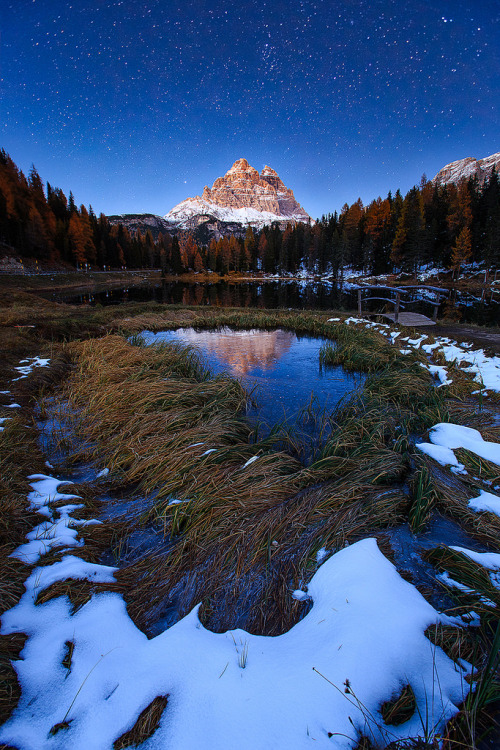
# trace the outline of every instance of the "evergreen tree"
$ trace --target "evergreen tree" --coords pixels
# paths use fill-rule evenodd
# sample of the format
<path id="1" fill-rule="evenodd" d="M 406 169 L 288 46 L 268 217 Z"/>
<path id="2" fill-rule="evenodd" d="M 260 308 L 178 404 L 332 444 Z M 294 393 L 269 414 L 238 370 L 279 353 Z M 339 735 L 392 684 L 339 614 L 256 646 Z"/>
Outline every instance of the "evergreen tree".
<path id="1" fill-rule="evenodd" d="M 181 256 L 179 241 L 177 236 L 174 236 L 172 240 L 171 258 L 171 262 L 173 273 L 177 275 L 181 274 L 185 271 L 182 263 Z"/>

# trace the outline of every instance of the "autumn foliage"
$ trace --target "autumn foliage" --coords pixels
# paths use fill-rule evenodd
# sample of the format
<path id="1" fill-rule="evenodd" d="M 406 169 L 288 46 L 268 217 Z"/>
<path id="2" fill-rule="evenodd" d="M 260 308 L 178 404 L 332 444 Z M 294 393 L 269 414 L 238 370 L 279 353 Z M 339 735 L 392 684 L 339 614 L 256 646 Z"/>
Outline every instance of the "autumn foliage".
<path id="1" fill-rule="evenodd" d="M 0 153 L 0 253 L 50 262 L 61 262 L 79 267 L 120 268 L 157 268 L 168 273 L 178 274 L 188 271 L 210 271 L 222 274 L 252 271 L 295 273 L 302 268 L 317 274 L 326 272 L 340 278 L 346 266 L 377 275 L 398 271 L 414 273 L 425 263 L 452 269 L 456 276 L 469 260 L 482 261 L 490 268 L 500 267 L 500 183 L 495 171 L 483 185 L 473 178 L 455 185 L 437 186 L 424 178 L 403 197 L 399 191 L 384 198 L 378 197 L 365 207 L 360 199 L 351 205 L 345 204 L 340 212 L 324 216 L 314 224 L 271 225 L 258 232 L 249 226 L 244 237 L 222 236 L 203 245 L 195 235 L 187 233 L 153 235 L 151 230 L 131 232 L 124 225 L 110 222 L 104 214 L 96 216 L 91 207 L 77 207 L 72 194 L 67 198 L 61 190 L 47 183 L 45 188 L 34 165 L 27 178 L 2 149 Z"/>

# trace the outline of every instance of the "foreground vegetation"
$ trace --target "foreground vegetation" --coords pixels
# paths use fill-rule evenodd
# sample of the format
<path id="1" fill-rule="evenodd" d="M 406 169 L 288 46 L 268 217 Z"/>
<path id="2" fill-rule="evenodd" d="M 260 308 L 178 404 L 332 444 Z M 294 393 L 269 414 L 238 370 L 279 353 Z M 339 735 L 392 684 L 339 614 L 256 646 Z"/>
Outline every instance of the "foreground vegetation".
<path id="1" fill-rule="evenodd" d="M 43 592 L 39 603 L 66 594 L 77 609 L 98 590 L 123 592 L 130 617 L 147 633 L 161 617 L 174 622 L 202 600 L 200 618 L 207 627 L 218 632 L 239 626 L 257 634 L 276 635 L 286 631 L 307 612 L 307 603 L 290 598 L 290 590 L 304 588 L 316 569 L 319 549 L 337 550 L 359 539 L 375 535 L 384 554 L 394 559 L 389 531 L 405 521 L 416 534 L 426 529 L 434 511 L 458 522 L 471 536 L 495 549 L 500 529 L 498 515 L 472 512 L 466 502 L 488 480 L 498 481 L 498 467 L 465 454 L 460 458 L 472 472 L 458 478 L 414 449 L 415 436 L 421 437 L 434 423 L 450 421 L 478 428 L 485 439 L 500 441 L 496 400 L 484 403 L 471 393 L 478 387 L 455 367 L 452 385 L 437 390 L 419 352 L 404 357 L 378 333 L 327 321 L 331 313 L 168 307 L 151 304 L 90 311 L 38 300 L 36 313 L 29 295 L 17 294 L 0 311 L 0 338 L 6 355 L 1 390 L 10 390 L 20 406 L 0 434 L 0 473 L 4 498 L 0 523 L 0 584 L 2 611 L 11 608 L 22 593 L 28 566 L 8 556 L 40 519 L 26 511 L 27 475 L 47 472 L 42 444 L 58 459 L 56 470 L 86 462 L 111 469 L 108 477 L 72 488 L 84 498 L 85 512 L 98 512 L 105 491 L 121 497 L 126 510 L 100 526 L 85 529 L 86 546 L 74 553 L 96 561 L 110 551 L 121 565 L 116 584 L 93 584 L 87 581 L 57 582 Z M 322 348 L 322 363 L 366 373 L 364 385 L 328 417 L 324 443 L 308 462 L 301 460 L 296 436 L 279 430 L 259 441 L 245 417 L 246 394 L 234 379 L 210 376 L 192 349 L 168 346 L 144 347 L 136 334 L 145 329 L 157 331 L 193 325 L 202 328 L 281 328 L 324 337 L 336 345 Z M 449 730 L 446 747 L 477 747 L 477 738 L 492 721 L 488 710 L 497 698 L 495 639 L 499 595 L 477 564 L 443 546 L 429 551 L 429 561 L 482 595 L 450 591 L 449 606 L 455 615 L 473 609 L 482 615 L 482 629 L 436 629 L 426 635 L 452 656 L 471 659 L 478 670 L 479 685 Z M 6 678 L 1 682 L 0 703 L 2 721 L 11 713 L 19 691 L 8 659 L 17 658 L 25 640 L 17 636 L 2 636 Z M 19 360 L 36 354 L 51 357 L 51 367 L 35 370 L 27 379 L 12 383 Z M 403 722 L 413 699 L 405 690 L 383 709 L 389 725 Z M 136 528 L 155 529 L 159 544 L 137 558 L 129 542 Z M 121 748 L 147 737 L 149 718 L 141 717 L 140 726 Z M 441 596 L 438 583 L 415 582 L 425 596 Z M 41 443 L 37 421 L 50 420 Z M 61 558 L 55 550 L 44 557 L 44 564 Z M 412 571 L 399 571 L 412 580 Z"/>

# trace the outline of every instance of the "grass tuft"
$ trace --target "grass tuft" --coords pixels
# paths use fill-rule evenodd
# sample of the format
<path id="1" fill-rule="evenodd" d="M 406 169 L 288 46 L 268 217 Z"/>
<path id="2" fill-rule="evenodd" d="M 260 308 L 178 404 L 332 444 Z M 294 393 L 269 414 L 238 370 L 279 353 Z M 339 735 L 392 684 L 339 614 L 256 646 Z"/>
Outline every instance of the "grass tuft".
<path id="1" fill-rule="evenodd" d="M 133 727 L 120 736 L 113 744 L 113 750 L 125 750 L 125 748 L 137 746 L 153 736 L 159 725 L 164 711 L 167 706 L 169 695 L 164 696 L 158 696 L 140 713 L 138 718 Z"/>
<path id="2" fill-rule="evenodd" d="M 398 695 L 383 703 L 380 710 L 383 720 L 386 725 L 398 726 L 411 719 L 414 714 L 417 707 L 415 696 L 410 685 L 406 684 L 401 690 Z"/>

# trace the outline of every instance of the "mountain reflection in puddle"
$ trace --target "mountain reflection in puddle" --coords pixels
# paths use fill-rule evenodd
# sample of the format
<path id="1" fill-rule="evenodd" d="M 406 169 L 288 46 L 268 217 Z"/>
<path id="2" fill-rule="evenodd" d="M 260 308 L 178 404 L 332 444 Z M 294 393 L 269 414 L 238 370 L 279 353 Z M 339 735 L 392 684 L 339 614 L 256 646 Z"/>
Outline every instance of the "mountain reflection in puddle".
<path id="1" fill-rule="evenodd" d="M 340 367 L 321 369 L 319 363 L 319 350 L 325 340 L 320 338 L 304 336 L 280 329 L 269 331 L 256 329 L 237 331 L 226 328 L 215 331 L 197 331 L 191 328 L 154 334 L 146 331 L 141 334 L 148 344 L 164 341 L 176 341 L 192 345 L 198 348 L 205 363 L 214 374 L 227 373 L 239 380 L 247 391 L 251 392 L 256 405 L 249 410 L 249 416 L 271 425 L 284 420 L 294 422 L 300 413 L 312 406 L 315 412 L 333 410 L 342 397 L 357 388 L 364 379 L 362 375 L 347 373 Z"/>

